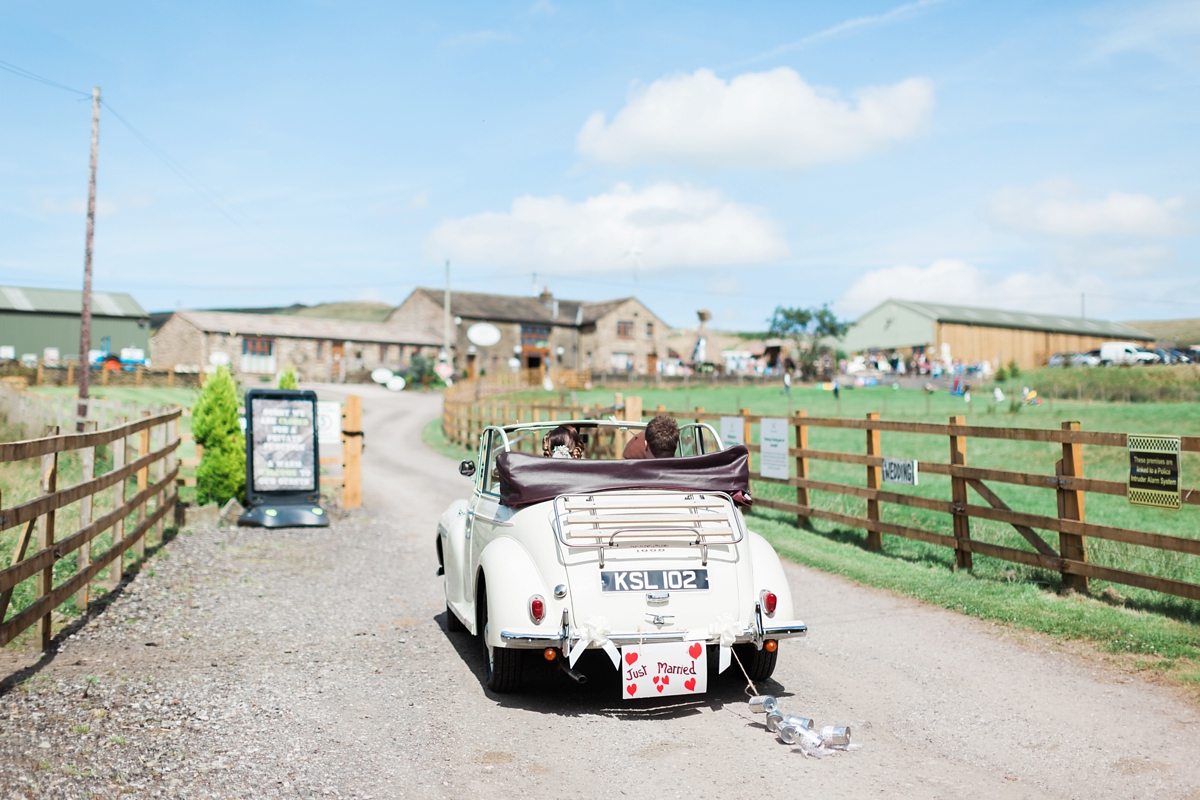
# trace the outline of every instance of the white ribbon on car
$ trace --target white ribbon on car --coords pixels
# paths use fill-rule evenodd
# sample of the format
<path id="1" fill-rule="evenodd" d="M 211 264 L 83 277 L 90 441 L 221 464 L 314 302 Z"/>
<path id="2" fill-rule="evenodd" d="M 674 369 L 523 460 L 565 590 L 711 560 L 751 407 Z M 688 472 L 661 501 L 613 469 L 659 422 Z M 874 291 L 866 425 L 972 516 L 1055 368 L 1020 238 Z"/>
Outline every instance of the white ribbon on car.
<path id="1" fill-rule="evenodd" d="M 605 617 L 596 617 L 587 619 L 584 625 L 574 630 L 579 639 L 569 653 L 569 666 L 573 668 L 579 658 L 590 645 L 594 645 L 604 650 L 612 661 L 615 668 L 620 670 L 620 654 L 614 643 L 606 636 L 610 631 L 609 623 Z"/>
<path id="2" fill-rule="evenodd" d="M 709 634 L 717 639 L 719 646 L 719 673 L 723 673 L 731 664 L 731 649 L 737 637 L 743 630 L 730 615 L 723 614 L 707 627 Z"/>

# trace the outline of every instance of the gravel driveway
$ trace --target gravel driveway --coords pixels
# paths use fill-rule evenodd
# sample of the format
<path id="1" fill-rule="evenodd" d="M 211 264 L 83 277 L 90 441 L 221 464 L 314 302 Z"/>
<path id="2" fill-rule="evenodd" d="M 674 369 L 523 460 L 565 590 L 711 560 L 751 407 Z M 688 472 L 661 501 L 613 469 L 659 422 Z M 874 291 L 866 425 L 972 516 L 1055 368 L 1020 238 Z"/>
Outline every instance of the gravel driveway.
<path id="1" fill-rule="evenodd" d="M 527 677 L 525 694 L 490 697 L 481 684 L 482 661 L 472 637 L 444 632 L 444 604 L 433 545 L 435 520 L 445 505 L 468 490 L 451 462 L 420 445 L 420 427 L 441 410 L 438 397 L 365 388 L 365 509 L 342 518 L 329 530 L 273 532 L 198 527 L 169 542 L 114 603 L 67 639 L 53 658 L 9 651 L 0 653 L 0 675 L 26 679 L 0 697 L 0 796 L 361 797 L 495 798 L 517 791 L 540 797 L 722 797 L 781 796 L 951 798 L 1200 798 L 1200 716 L 1195 705 L 1174 690 L 1143 682 L 1040 637 L 1021 635 L 807 569 L 787 567 L 797 606 L 811 630 L 808 639 L 784 642 L 773 690 L 793 712 L 853 727 L 864 749 L 815 760 L 777 743 L 745 708 L 741 683 L 726 672 L 702 701 L 624 703 L 602 663 L 582 664 L 593 680 L 577 688 L 549 670 Z"/>

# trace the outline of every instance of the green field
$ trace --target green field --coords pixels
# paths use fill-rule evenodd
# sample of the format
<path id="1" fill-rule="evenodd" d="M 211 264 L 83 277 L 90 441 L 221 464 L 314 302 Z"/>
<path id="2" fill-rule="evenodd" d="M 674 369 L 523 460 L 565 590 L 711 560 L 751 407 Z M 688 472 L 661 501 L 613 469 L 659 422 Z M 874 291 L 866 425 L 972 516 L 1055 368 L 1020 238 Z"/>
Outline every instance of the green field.
<path id="1" fill-rule="evenodd" d="M 178 405 L 184 408 L 190 408 L 199 396 L 199 390 L 186 388 L 130 387 L 101 387 L 92 386 L 88 392 L 91 397 L 147 406 Z M 37 394 L 59 397 L 67 396 L 72 397 L 78 395 L 75 387 L 64 386 L 58 387 L 42 386 L 32 387 L 28 391 Z"/>
<path id="2" fill-rule="evenodd" d="M 794 515 L 759 508 L 751 513 L 752 525 L 794 560 L 967 613 L 1056 635 L 1100 641 L 1109 650 L 1142 654 L 1162 670 L 1185 658 L 1173 675 L 1190 675 L 1200 654 L 1200 603 L 1144 590 L 1092 580 L 1092 598 L 1060 598 L 1060 574 L 974 554 L 974 570 L 955 574 L 953 550 L 885 534 L 883 554 L 867 552 L 863 530 L 817 521 L 803 529 L 796 527 Z M 789 396 L 770 386 L 691 389 L 639 389 L 626 394 L 641 396 L 646 413 L 660 405 L 677 412 L 703 405 L 706 411 L 731 414 L 746 407 L 756 414 L 784 416 L 803 408 L 812 416 L 864 417 L 871 410 L 890 420 L 944 422 L 952 415 L 964 415 L 971 425 L 1058 428 L 1063 420 L 1079 421 L 1084 430 L 1200 436 L 1200 403 L 1103 403 L 1047 399 L 1041 406 L 1012 406 L 1008 400 L 995 404 L 990 393 L 974 396 L 971 403 L 942 393 L 871 388 L 842 389 L 840 402 L 829 391 L 796 387 Z M 1178 512 L 1130 506 L 1123 497 L 1088 494 L 1085 517 L 1092 522 L 1187 537 L 1200 537 L 1200 509 L 1191 505 Z M 1200 584 L 1200 557 L 1165 552 L 1089 538 L 1089 562 Z M 1062 445 L 1000 440 L 969 439 L 967 464 L 1053 476 Z M 883 455 L 946 462 L 950 459 L 947 437 L 883 432 Z M 1051 516 L 1058 514 L 1055 491 L 993 482 L 987 484 L 1015 510 Z M 1129 462 L 1123 448 L 1083 447 L 1086 476 L 1123 482 Z M 952 535 L 950 515 L 884 503 L 883 520 Z M 810 448 L 865 453 L 865 431 L 810 427 Z M 976 539 L 1026 550 L 1033 548 L 1008 525 L 972 518 L 971 535 Z M 865 467 L 810 460 L 811 478 L 865 487 Z M 813 490 L 810 501 L 817 507 L 865 517 L 865 500 Z M 890 490 L 949 500 L 950 478 L 923 474 L 918 487 L 888 486 Z M 795 501 L 794 488 L 756 481 L 755 496 Z M 600 389 L 574 394 L 580 404 L 611 405 L 614 393 Z M 1200 454 L 1184 453 L 1184 486 L 1195 486 L 1200 469 Z M 560 400 L 558 393 L 523 394 L 542 403 Z M 1039 531 L 1052 547 L 1058 548 L 1057 533 Z M 436 423 L 426 433 L 426 439 L 441 438 Z M 457 450 L 443 441 L 438 449 L 449 453 Z M 971 503 L 985 504 L 972 492 Z"/>

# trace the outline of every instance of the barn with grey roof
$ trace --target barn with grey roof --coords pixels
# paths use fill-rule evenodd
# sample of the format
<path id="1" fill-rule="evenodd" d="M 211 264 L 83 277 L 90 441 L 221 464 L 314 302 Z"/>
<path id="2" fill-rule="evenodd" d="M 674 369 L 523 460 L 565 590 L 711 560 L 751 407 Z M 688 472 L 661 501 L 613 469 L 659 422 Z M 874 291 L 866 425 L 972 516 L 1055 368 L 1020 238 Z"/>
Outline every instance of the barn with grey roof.
<path id="1" fill-rule="evenodd" d="M 51 363 L 61 360 L 79 360 L 82 291 L 4 286 L 0 288 L 0 352 L 10 358 L 33 356 Z M 149 315 L 130 294 L 95 291 L 92 295 L 92 321 L 90 350 L 98 350 L 107 345 L 111 353 L 129 347 L 148 350 L 150 333 Z"/>
<path id="2" fill-rule="evenodd" d="M 1155 340 L 1151 334 L 1121 323 L 1059 314 L 1047 314 L 947 304 L 889 299 L 864 314 L 854 324 L 844 339 L 843 348 L 849 352 L 882 351 L 909 352 L 940 356 L 948 349 L 952 359 L 968 363 L 992 362 L 996 366 L 1014 361 L 1024 369 L 1045 364 L 1053 353 L 1096 350 L 1107 341 L 1127 341 L 1146 346 Z"/>

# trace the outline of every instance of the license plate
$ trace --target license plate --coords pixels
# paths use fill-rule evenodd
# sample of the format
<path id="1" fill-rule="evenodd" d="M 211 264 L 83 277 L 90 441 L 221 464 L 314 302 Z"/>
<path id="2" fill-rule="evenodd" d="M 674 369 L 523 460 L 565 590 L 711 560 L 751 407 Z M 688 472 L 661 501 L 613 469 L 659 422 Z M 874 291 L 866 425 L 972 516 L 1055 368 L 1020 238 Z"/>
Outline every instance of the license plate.
<path id="1" fill-rule="evenodd" d="M 667 590 L 678 591 L 707 590 L 709 587 L 707 569 L 663 570 L 639 570 L 601 571 L 602 592 L 638 592 Z"/>
<path id="2" fill-rule="evenodd" d="M 627 700 L 650 698 L 661 696 L 704 694 L 707 688 L 707 666 L 706 649 L 703 642 L 690 642 L 648 643 L 626 646 L 621 649 L 622 681 L 622 697 Z"/>

